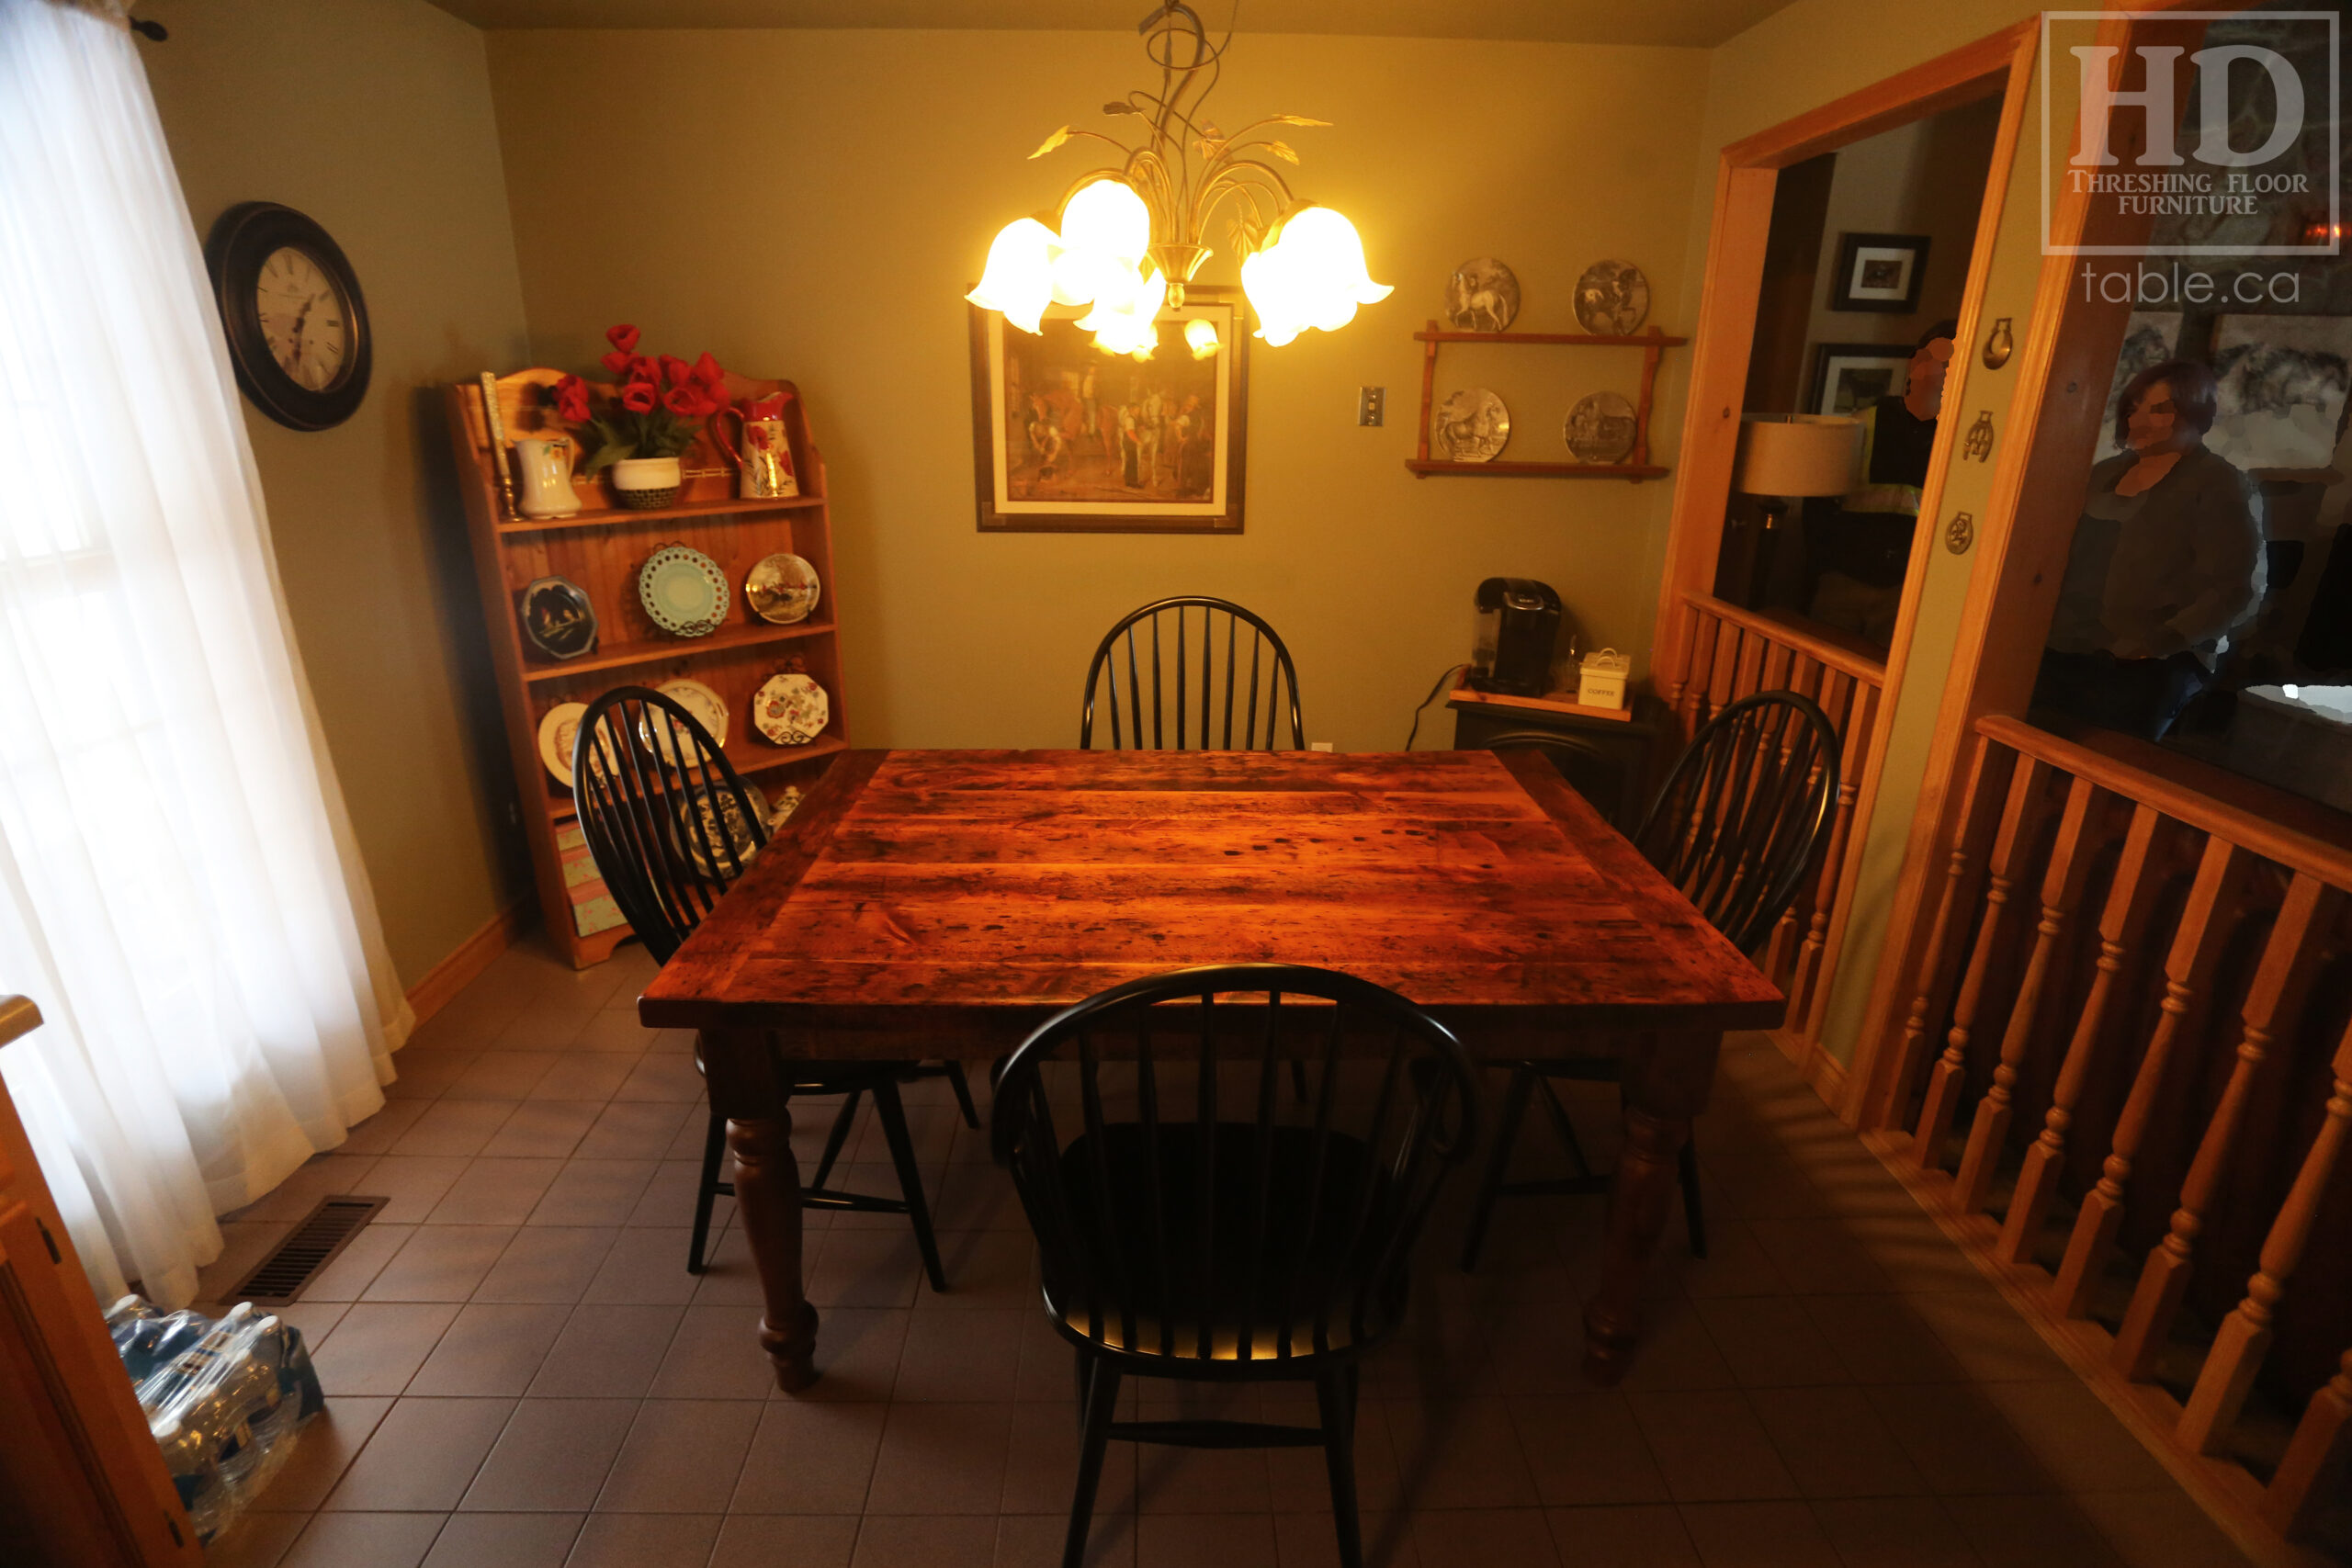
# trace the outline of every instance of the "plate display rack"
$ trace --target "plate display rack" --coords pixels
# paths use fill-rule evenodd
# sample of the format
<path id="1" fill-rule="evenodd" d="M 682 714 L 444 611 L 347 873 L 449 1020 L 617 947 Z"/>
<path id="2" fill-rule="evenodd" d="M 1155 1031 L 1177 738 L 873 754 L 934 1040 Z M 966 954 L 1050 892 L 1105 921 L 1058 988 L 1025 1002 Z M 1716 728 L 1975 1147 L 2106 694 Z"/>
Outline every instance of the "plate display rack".
<path id="1" fill-rule="evenodd" d="M 1630 335 L 1445 330 L 1432 319 L 1414 338 L 1425 344 L 1419 402 L 1419 429 L 1415 457 L 1406 459 L 1406 468 L 1417 477 L 1487 477 L 1643 479 L 1665 477 L 1670 470 L 1649 461 L 1649 432 L 1656 377 L 1664 349 L 1686 344 L 1688 338 L 1662 333 L 1654 326 L 1645 333 Z M 1440 345 L 1448 343 L 1641 349 L 1643 359 L 1634 407 L 1634 443 L 1626 461 L 1614 464 L 1523 460 L 1463 461 L 1431 457 L 1432 407 Z"/>
<path id="2" fill-rule="evenodd" d="M 789 499 L 737 499 L 737 471 L 706 431 L 681 460 L 685 479 L 673 504 L 646 512 L 617 508 L 603 479 L 576 473 L 585 456 L 573 434 L 573 487 L 582 509 L 560 519 L 523 518 L 510 500 L 511 454 L 493 450 L 481 382 L 445 385 L 444 393 L 501 706 L 539 903 L 548 936 L 577 968 L 603 962 L 629 933 L 597 877 L 579 833 L 572 795 L 541 762 L 538 736 L 544 716 L 562 703 L 588 703 L 611 687 L 693 678 L 724 700 L 731 721 L 723 749 L 736 768 L 775 801 L 787 786 L 806 792 L 848 742 L 836 624 L 837 605 L 824 468 L 793 384 L 728 373 L 727 392 L 732 403 L 786 393 L 784 418 L 801 494 Z M 732 589 L 719 628 L 701 637 L 677 637 L 656 626 L 638 597 L 638 570 L 658 548 L 683 544 L 716 560 Z M 595 645 L 574 658 L 552 659 L 525 634 L 519 607 L 526 585 L 549 576 L 565 578 L 586 592 L 598 623 Z M 763 739 L 751 718 L 751 697 L 772 675 L 796 667 L 818 681 L 831 700 L 824 733 L 804 744 L 781 748 Z M 797 624 L 774 625 L 753 614 L 741 584 L 754 564 L 777 551 L 798 555 L 816 570 L 820 592 L 815 611 Z M 565 434 L 547 394 L 564 372 L 535 367 L 495 379 L 500 427 L 507 440 Z M 614 389 L 591 382 L 591 394 L 601 402 Z"/>

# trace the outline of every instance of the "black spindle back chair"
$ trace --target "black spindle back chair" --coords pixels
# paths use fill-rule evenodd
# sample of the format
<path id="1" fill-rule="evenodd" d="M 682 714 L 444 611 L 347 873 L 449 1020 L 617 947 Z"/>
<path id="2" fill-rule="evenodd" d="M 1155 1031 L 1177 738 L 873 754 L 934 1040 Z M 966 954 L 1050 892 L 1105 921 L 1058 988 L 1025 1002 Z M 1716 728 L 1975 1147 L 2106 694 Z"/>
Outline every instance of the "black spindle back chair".
<path id="1" fill-rule="evenodd" d="M 1703 727 L 1678 761 L 1634 839 L 1646 859 L 1680 890 L 1735 946 L 1752 953 L 1794 899 L 1828 824 L 1840 783 L 1840 739 L 1831 720 L 1811 699 L 1792 691 L 1758 693 L 1728 705 Z"/>
<path id="2" fill-rule="evenodd" d="M 1342 1563 L 1362 1562 L 1351 1453 L 1359 1359 L 1400 1326 L 1410 1252 L 1446 1173 L 1465 1156 L 1476 1133 L 1476 1082 L 1463 1047 L 1446 1029 L 1396 993 L 1352 976 L 1297 965 L 1244 964 L 1193 969 L 1128 983 L 1069 1009 L 1035 1031 L 1008 1062 L 999 1080 L 991 1131 L 995 1156 L 1010 1169 L 1039 1246 L 1046 1312 L 1077 1353 L 1083 1444 L 1064 1562 L 1080 1563 L 1106 1444 L 1111 1438 L 1204 1447 L 1322 1446 L 1326 1450 Z M 1314 1427 L 1234 1421 L 1112 1421 L 1121 1380 L 1126 1374 L 1200 1381 L 1297 1380 L 1316 1385 L 1320 1423 Z M 1315 1086 L 1304 1100 L 1276 1092 L 1280 1062 L 1303 1062 Z"/>
<path id="3" fill-rule="evenodd" d="M 1833 724 L 1815 702 L 1796 692 L 1760 692 L 1728 705 L 1703 726 L 1679 759 L 1633 839 L 1645 856 L 1735 945 L 1752 953 L 1796 897 L 1826 832 L 1840 783 L 1840 740 Z M 1529 1059 L 1517 1063 L 1498 1117 L 1494 1145 L 1466 1231 L 1461 1266 L 1475 1269 L 1497 1197 L 1590 1192 L 1605 1190 L 1609 1177 L 1592 1171 L 1551 1079 L 1617 1080 L 1616 1057 Z M 1537 1094 L 1576 1168 L 1571 1177 L 1508 1182 L 1504 1179 L 1521 1118 Z M 1686 1141 L 1678 1157 L 1686 1223 L 1693 1254 L 1706 1256 L 1705 1228 L 1693 1141 Z"/>
<path id="4" fill-rule="evenodd" d="M 1296 673 L 1285 645 L 1262 618 L 1240 605 L 1216 598 L 1181 595 L 1148 604 L 1124 616 L 1098 644 L 1087 672 L 1080 745 L 1083 750 L 1095 747 L 1099 702 L 1112 750 L 1304 750 Z M 1252 633 L 1246 642 L 1238 635 L 1245 624 Z M 1286 719 L 1289 739 L 1280 739 Z"/>
<path id="5" fill-rule="evenodd" d="M 706 728 L 673 700 L 646 688 L 625 685 L 600 695 L 581 718 L 572 750 L 574 795 L 583 838 L 616 906 L 657 961 L 665 964 L 767 842 L 769 833 L 744 782 Z M 933 1068 L 888 1063 L 790 1064 L 793 1094 L 846 1094 L 803 1202 L 810 1206 L 909 1213 L 933 1288 L 944 1292 L 944 1279 L 897 1084 L 900 1078 L 928 1073 L 947 1075 L 969 1125 L 979 1125 L 960 1066 Z M 825 1180 L 845 1145 L 862 1097 L 871 1093 L 902 1188 L 896 1200 L 826 1189 Z M 726 1122 L 714 1112 L 708 1122 L 689 1252 L 688 1271 L 702 1273 L 715 1199 L 733 1194 L 733 1185 L 718 1179 Z"/>

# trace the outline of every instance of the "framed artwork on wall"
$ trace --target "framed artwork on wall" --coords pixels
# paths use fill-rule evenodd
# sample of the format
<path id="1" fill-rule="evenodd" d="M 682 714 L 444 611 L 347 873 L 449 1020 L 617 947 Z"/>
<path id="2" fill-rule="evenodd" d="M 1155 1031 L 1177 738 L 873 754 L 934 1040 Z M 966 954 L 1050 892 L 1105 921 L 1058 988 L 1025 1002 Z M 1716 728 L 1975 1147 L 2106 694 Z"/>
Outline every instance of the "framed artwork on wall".
<path id="1" fill-rule="evenodd" d="M 1911 313 L 1917 310 L 1930 236 L 1849 232 L 1841 236 L 1838 263 L 1832 278 L 1829 306 L 1832 310 Z"/>
<path id="2" fill-rule="evenodd" d="M 1907 371 L 1914 351 L 1902 345 L 1870 344 L 1823 344 L 1816 345 L 1815 371 L 1806 408 L 1815 414 L 1857 416 L 1883 397 L 1903 394 L 1907 385 Z"/>
<path id="3" fill-rule="evenodd" d="M 971 308 L 971 351 L 978 527 L 983 531 L 1238 533 L 1242 529 L 1247 421 L 1247 335 L 1240 300 L 1227 290 L 1194 288 L 1184 306 L 1161 312 L 1157 348 L 1147 361 L 1104 352 L 1075 323 L 1083 308 L 1049 307 L 1037 335 L 1008 328 L 1001 313 Z"/>

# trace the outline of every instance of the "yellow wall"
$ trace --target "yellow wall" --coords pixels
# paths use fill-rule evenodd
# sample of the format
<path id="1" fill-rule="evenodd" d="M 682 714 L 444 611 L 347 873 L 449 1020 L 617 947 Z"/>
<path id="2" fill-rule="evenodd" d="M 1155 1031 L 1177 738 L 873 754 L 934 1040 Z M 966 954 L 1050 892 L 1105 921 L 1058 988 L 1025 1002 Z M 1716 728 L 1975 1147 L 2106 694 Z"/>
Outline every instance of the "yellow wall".
<path id="1" fill-rule="evenodd" d="M 1291 110 L 1336 123 L 1294 133 L 1299 189 L 1352 216 L 1392 296 L 1343 331 L 1252 354 L 1246 534 L 1238 538 L 976 534 L 967 314 L 962 299 L 1001 224 L 1051 205 L 1089 160 L 1072 148 L 1029 164 L 1023 157 L 1058 124 L 1106 125 L 1098 106 L 1146 76 L 1139 43 L 1128 33 L 493 31 L 487 45 L 535 355 L 546 364 L 592 366 L 605 323 L 635 321 L 651 347 L 797 379 L 831 468 L 848 699 L 857 742 L 919 746 L 1074 745 L 1084 660 L 1113 619 L 1146 599 L 1185 591 L 1230 596 L 1269 617 L 1298 659 L 1309 735 L 1349 750 L 1396 749 L 1432 678 L 1468 652 L 1474 585 L 1488 574 L 1531 575 L 1555 584 L 1597 641 L 1645 650 L 1668 491 L 1662 483 L 1412 479 L 1420 350 L 1408 334 L 1441 310 L 1444 278 L 1462 259 L 1492 254 L 1518 269 L 1526 300 L 1519 326 L 1574 331 L 1568 290 L 1587 263 L 1613 256 L 1641 264 L 1654 285 L 1652 321 L 1684 329 L 1695 297 L 1684 253 L 1707 54 L 1694 50 L 1244 35 L 1209 108 L 1229 129 L 1253 115 Z M 1560 422 L 1584 391 L 1632 385 L 1639 362 L 1629 353 L 1485 347 L 1442 364 L 1442 386 L 1491 385 L 1513 408 L 1512 457 L 1566 457 Z M 1388 388 L 1387 425 L 1355 426 L 1356 388 Z M 1670 463 L 1682 381 L 1678 367 L 1662 390 L 1661 448 Z M 1233 280 L 1222 254 L 1202 281 Z"/>
<path id="2" fill-rule="evenodd" d="M 140 45 L 198 233 L 238 200 L 272 199 L 311 214 L 336 239 L 357 270 L 376 336 L 371 389 L 353 420 L 326 433 L 295 433 L 246 408 L 296 634 L 400 974 L 412 985 L 526 886 L 506 811 L 512 791 L 435 386 L 526 357 L 523 311 L 480 32 L 418 0 L 243 0 L 237 5 L 143 0 L 139 12 L 169 27 L 169 42 Z"/>

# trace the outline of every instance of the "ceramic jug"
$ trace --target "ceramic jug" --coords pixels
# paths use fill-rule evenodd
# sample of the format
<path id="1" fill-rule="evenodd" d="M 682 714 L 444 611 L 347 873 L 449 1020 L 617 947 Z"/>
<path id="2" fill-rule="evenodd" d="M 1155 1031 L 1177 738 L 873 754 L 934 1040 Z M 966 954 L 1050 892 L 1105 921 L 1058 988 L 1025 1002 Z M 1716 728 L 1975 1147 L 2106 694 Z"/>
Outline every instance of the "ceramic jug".
<path id="1" fill-rule="evenodd" d="M 799 493 L 785 423 L 782 417 L 755 415 L 732 407 L 720 410 L 710 422 L 710 430 L 740 471 L 739 496 L 743 499 L 775 499 L 795 497 Z M 729 437 L 730 422 L 740 433 L 740 442 Z"/>
<path id="2" fill-rule="evenodd" d="M 582 507 L 571 483 L 571 441 L 563 436 L 549 438 L 520 437 L 514 442 L 516 468 L 521 481 L 516 508 L 524 516 L 537 518 L 565 516 L 578 512 Z"/>

